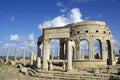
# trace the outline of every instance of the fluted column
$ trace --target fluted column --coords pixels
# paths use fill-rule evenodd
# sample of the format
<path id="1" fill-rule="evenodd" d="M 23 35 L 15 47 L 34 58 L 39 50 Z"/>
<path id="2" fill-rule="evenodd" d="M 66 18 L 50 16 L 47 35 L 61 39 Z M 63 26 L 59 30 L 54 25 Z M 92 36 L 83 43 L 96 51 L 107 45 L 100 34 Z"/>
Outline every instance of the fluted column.
<path id="1" fill-rule="evenodd" d="M 71 48 L 72 50 L 71 45 L 71 44 L 70 40 L 68 40 L 67 45 L 67 52 L 68 50 L 67 59 L 67 71 L 71 71 L 72 69 L 72 53 Z"/>

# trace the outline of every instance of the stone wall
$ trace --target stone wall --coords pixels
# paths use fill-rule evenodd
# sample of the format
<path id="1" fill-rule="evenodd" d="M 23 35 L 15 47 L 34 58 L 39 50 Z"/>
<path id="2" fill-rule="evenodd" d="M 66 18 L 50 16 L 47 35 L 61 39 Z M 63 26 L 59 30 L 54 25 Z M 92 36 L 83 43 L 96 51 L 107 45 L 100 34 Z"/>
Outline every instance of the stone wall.
<path id="1" fill-rule="evenodd" d="M 99 66 L 107 65 L 106 61 L 100 60 L 77 60 L 72 62 L 73 68 L 78 69 L 84 69 L 97 68 Z"/>

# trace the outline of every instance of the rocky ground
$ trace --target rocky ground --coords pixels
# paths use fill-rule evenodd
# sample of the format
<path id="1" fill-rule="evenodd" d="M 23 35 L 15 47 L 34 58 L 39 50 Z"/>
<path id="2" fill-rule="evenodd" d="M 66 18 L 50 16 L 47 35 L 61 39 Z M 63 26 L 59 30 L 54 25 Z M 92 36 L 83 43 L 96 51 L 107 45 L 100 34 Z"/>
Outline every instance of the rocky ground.
<path id="1" fill-rule="evenodd" d="M 29 73 L 26 75 L 20 72 L 20 68 L 18 68 L 18 64 L 16 65 L 4 64 L 6 63 L 0 62 L 0 80 L 120 80 L 120 76 L 119 75 L 115 75 L 111 74 L 110 75 L 106 74 L 97 74 L 85 71 L 81 71 L 65 72 L 59 71 L 57 69 L 61 70 L 59 68 L 55 67 L 53 68 L 56 70 L 58 71 L 46 71 L 47 72 L 41 71 L 37 72 L 33 69 L 29 67 L 26 68 L 30 70 L 26 73 Z M 26 67 L 23 67 L 24 70 Z"/>
<path id="2" fill-rule="evenodd" d="M 4 65 L 0 65 L 0 80 L 42 80 L 38 77 L 32 77 L 29 75 L 24 75 L 24 74 L 19 72 L 19 68 L 15 67 L 17 66 Z"/>

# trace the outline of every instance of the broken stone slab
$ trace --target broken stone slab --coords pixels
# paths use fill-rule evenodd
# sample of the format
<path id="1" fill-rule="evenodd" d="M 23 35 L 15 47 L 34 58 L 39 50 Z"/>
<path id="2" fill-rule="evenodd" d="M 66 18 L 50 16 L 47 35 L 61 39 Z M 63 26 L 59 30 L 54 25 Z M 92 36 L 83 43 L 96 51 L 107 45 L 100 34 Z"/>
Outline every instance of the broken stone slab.
<path id="1" fill-rule="evenodd" d="M 20 72 L 26 75 L 28 74 L 28 69 L 25 67 L 21 67 L 20 70 Z"/>
<path id="2" fill-rule="evenodd" d="M 16 62 L 14 61 L 9 61 L 10 63 L 10 65 L 16 65 Z"/>

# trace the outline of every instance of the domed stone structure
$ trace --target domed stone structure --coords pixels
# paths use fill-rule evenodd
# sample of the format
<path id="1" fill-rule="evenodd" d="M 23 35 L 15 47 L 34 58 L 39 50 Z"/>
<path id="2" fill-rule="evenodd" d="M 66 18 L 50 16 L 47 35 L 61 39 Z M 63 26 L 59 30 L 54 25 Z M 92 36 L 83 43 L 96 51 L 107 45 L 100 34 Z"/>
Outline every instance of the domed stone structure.
<path id="1" fill-rule="evenodd" d="M 60 27 L 48 28 L 43 29 L 43 34 L 42 36 L 38 38 L 38 57 L 42 57 L 43 65 L 43 70 L 48 70 L 48 63 L 50 59 L 49 57 L 50 53 L 50 40 L 53 39 L 59 39 L 60 43 L 59 58 L 61 59 L 57 61 L 60 62 L 58 61 L 62 60 L 67 63 L 67 71 L 72 70 L 72 68 L 84 68 L 97 67 L 101 65 L 112 65 L 114 60 L 113 54 L 112 43 L 112 37 L 111 32 L 105 23 L 106 22 L 98 21 L 82 21 L 84 22 L 72 23 L 74 24 L 69 24 L 65 26 Z M 87 48 L 88 56 L 84 56 L 87 54 L 83 54 L 82 49 L 81 50 L 82 45 L 80 45 L 82 41 L 86 41 L 88 46 L 85 48 Z M 94 47 L 95 41 L 96 39 L 99 43 L 99 53 L 95 54 Z M 40 49 L 41 51 L 40 46 L 42 42 L 43 44 L 43 48 L 42 55 L 44 56 L 41 56 Z M 54 60 L 52 60 L 52 63 L 54 63 Z"/>

